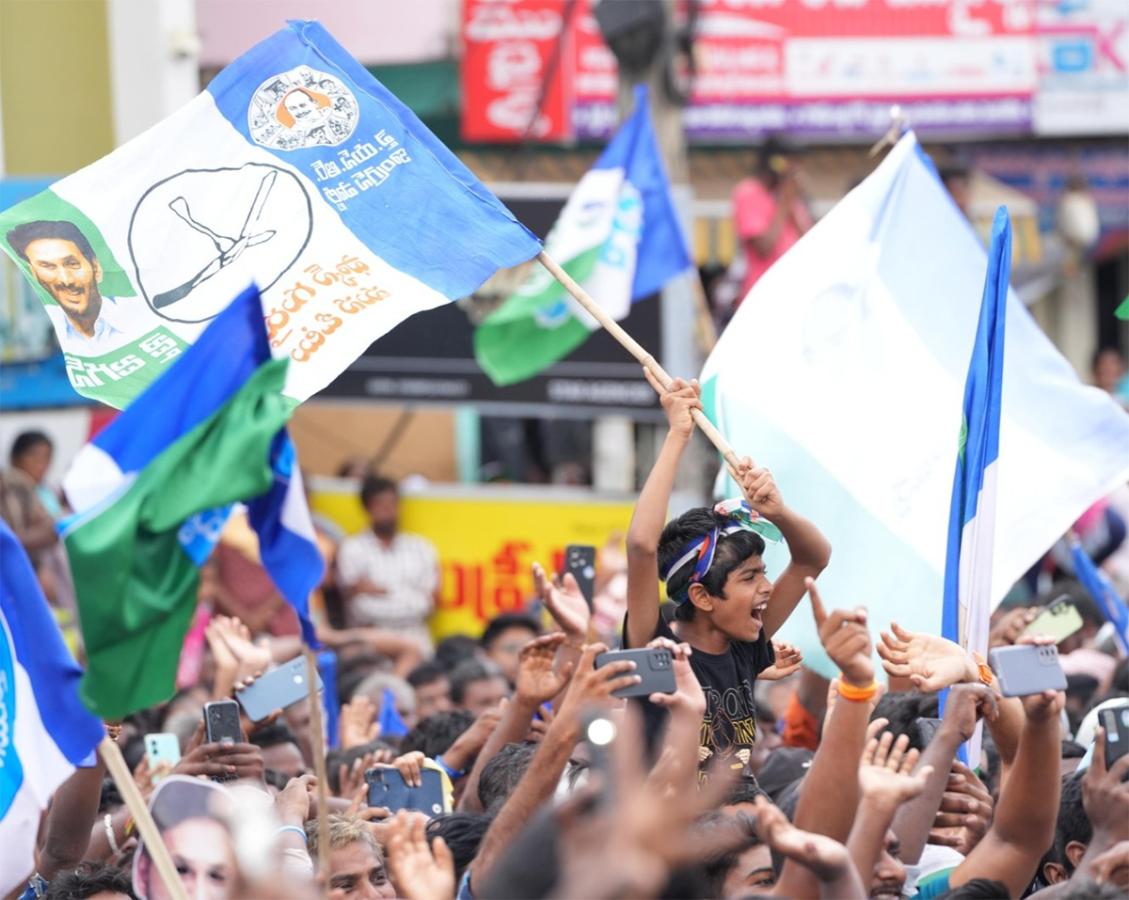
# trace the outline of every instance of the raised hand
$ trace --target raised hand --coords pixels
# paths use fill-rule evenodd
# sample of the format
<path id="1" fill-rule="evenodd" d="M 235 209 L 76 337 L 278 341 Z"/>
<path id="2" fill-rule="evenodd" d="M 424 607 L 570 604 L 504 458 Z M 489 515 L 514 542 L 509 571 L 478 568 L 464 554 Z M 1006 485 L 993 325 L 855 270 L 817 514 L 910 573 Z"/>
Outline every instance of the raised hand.
<path id="1" fill-rule="evenodd" d="M 994 722 L 999 714 L 998 701 L 993 691 L 985 685 L 978 682 L 957 684 L 951 688 L 947 699 L 941 727 L 949 730 L 957 735 L 962 743 L 972 738 L 977 722 L 982 718 Z"/>
<path id="2" fill-rule="evenodd" d="M 391 765 L 398 770 L 403 778 L 406 785 L 410 787 L 422 787 L 422 779 L 421 774 L 424 766 L 425 756 L 421 751 L 412 751 L 396 758 Z"/>
<path id="3" fill-rule="evenodd" d="M 367 791 L 364 774 L 367 770 L 376 766 L 391 764 L 394 752 L 386 748 L 378 751 L 369 752 L 354 760 L 351 765 L 343 762 L 338 767 L 338 789 L 335 795 L 343 799 L 354 797 L 358 791 Z"/>
<path id="4" fill-rule="evenodd" d="M 316 814 L 314 808 L 314 798 L 318 780 L 313 775 L 305 774 L 288 781 L 284 789 L 274 797 L 274 810 L 279 822 L 283 824 L 302 826 L 306 820 Z"/>
<path id="5" fill-rule="evenodd" d="M 785 678 L 799 670 L 803 664 L 802 652 L 792 644 L 781 641 L 773 640 L 772 643 L 774 651 L 775 661 L 773 665 L 761 671 L 757 676 L 757 680 L 779 680 Z"/>
<path id="6" fill-rule="evenodd" d="M 671 652 L 676 686 L 675 694 L 653 693 L 648 698 L 651 703 L 674 710 L 682 710 L 701 719 L 706 710 L 706 698 L 699 682 L 690 665 L 692 649 L 688 643 L 677 643 L 667 638 L 659 637 L 647 644 L 648 648 L 665 648 Z"/>
<path id="7" fill-rule="evenodd" d="M 915 749 L 908 750 L 909 736 L 902 734 L 895 740 L 892 732 L 884 732 L 880 738 L 871 737 L 863 753 L 859 773 L 860 789 L 864 800 L 893 813 L 899 805 L 920 795 L 925 789 L 927 781 L 934 768 L 928 764 L 913 773 L 921 752 Z"/>
<path id="8" fill-rule="evenodd" d="M 563 579 L 557 575 L 550 581 L 541 565 L 535 562 L 532 567 L 536 591 L 542 602 L 566 637 L 586 639 L 592 613 L 572 573 L 566 573 Z"/>
<path id="9" fill-rule="evenodd" d="M 172 774 L 228 779 L 249 779 L 262 782 L 264 769 L 263 759 L 261 749 L 256 745 L 244 743 L 229 744 L 213 743 L 204 743 L 190 749 L 172 769 Z"/>
<path id="10" fill-rule="evenodd" d="M 1038 615 L 1040 611 L 1038 608 L 1025 608 L 1021 607 L 1011 610 L 1003 615 L 989 631 L 989 648 L 1012 645 L 1016 643 L 1026 628 Z"/>
<path id="11" fill-rule="evenodd" d="M 691 412 L 695 409 L 702 411 L 700 396 L 702 390 L 696 378 L 688 382 L 680 378 L 673 379 L 669 388 L 664 388 L 648 368 L 644 368 L 644 373 L 648 381 L 660 397 L 661 404 L 667 417 L 671 433 L 685 439 L 689 439 L 695 427 Z"/>
<path id="12" fill-rule="evenodd" d="M 257 645 L 252 641 L 249 629 L 236 617 L 216 616 L 209 624 L 206 634 L 210 645 L 216 640 L 221 641 L 230 655 L 235 659 L 238 666 L 236 676 L 237 680 L 245 679 L 257 671 L 264 671 L 270 667 L 272 661 L 269 649 Z"/>
<path id="13" fill-rule="evenodd" d="M 941 637 L 920 633 L 909 632 L 895 622 L 891 622 L 891 633 L 883 632 L 877 650 L 885 669 L 890 675 L 910 678 L 915 687 L 924 692 L 936 692 L 952 685 L 964 682 L 975 682 L 978 678 L 978 667 L 957 644 Z"/>
<path id="14" fill-rule="evenodd" d="M 569 687 L 559 707 L 554 725 L 576 727 L 583 711 L 590 706 L 607 705 L 613 698 L 613 692 L 639 683 L 643 679 L 635 673 L 636 664 L 629 660 L 621 660 L 597 669 L 594 665 L 596 656 L 607 651 L 607 647 L 602 643 L 584 645 Z"/>
<path id="15" fill-rule="evenodd" d="M 371 699 L 364 695 L 356 695 L 352 700 L 341 707 L 339 717 L 339 741 L 341 748 L 346 750 L 369 743 L 380 737 L 380 725 L 376 718 L 377 708 Z"/>
<path id="16" fill-rule="evenodd" d="M 436 837 L 430 847 L 426 835 L 426 820 L 400 811 L 385 824 L 384 829 L 390 876 L 397 889 L 397 896 L 409 900 L 450 900 L 454 897 L 456 884 L 454 859 L 442 837 Z"/>
<path id="17" fill-rule="evenodd" d="M 737 471 L 740 476 L 738 483 L 746 500 L 754 511 L 770 520 L 779 515 L 784 509 L 782 497 L 771 473 L 767 468 L 758 467 L 746 456 Z"/>
<path id="18" fill-rule="evenodd" d="M 1109 836 L 1111 842 L 1129 840 L 1129 781 L 1124 781 L 1129 775 L 1129 755 L 1122 756 L 1111 766 L 1107 767 L 1105 748 L 1106 729 L 1100 725 L 1095 731 L 1093 760 L 1082 781 L 1083 806 L 1096 832 Z"/>
<path id="19" fill-rule="evenodd" d="M 994 804 L 990 793 L 974 772 L 961 762 L 954 761 L 942 799 L 929 836 L 929 843 L 951 846 L 966 856 L 977 845 L 987 832 L 991 823 Z"/>
<path id="20" fill-rule="evenodd" d="M 797 828 L 790 823 L 784 813 L 763 795 L 758 795 L 754 800 L 757 836 L 772 850 L 811 870 L 822 882 L 832 881 L 845 875 L 852 865 L 846 846 L 824 835 L 807 832 Z"/>
<path id="21" fill-rule="evenodd" d="M 872 647 L 871 637 L 867 628 L 867 614 L 865 608 L 859 607 L 853 610 L 835 609 L 829 615 L 825 609 L 814 580 L 809 577 L 804 580 L 811 600 L 813 616 L 818 630 L 821 643 L 831 660 L 839 667 L 843 680 L 856 687 L 867 687 L 874 683 L 874 665 L 871 657 Z"/>
<path id="22" fill-rule="evenodd" d="M 517 698 L 535 707 L 556 697 L 566 686 L 572 667 L 567 662 L 560 672 L 553 669 L 558 648 L 567 640 L 565 634 L 558 632 L 542 636 L 525 645 L 520 652 L 518 673 L 516 677 L 515 690 Z"/>

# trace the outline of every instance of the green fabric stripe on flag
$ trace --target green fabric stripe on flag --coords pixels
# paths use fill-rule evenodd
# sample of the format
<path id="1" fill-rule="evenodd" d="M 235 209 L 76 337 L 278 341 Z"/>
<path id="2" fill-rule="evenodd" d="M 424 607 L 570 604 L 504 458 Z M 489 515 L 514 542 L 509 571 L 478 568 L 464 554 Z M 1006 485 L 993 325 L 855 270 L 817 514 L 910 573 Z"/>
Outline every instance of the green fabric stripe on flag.
<path id="1" fill-rule="evenodd" d="M 119 499 L 95 516 L 75 525 L 65 538 L 76 590 L 88 666 L 81 688 L 84 702 L 103 719 L 116 719 L 166 700 L 173 694 L 181 647 L 196 605 L 198 569 L 182 549 L 176 535 L 186 519 L 199 512 L 264 494 L 274 479 L 268 461 L 271 442 L 290 416 L 292 405 L 282 394 L 288 359 L 266 362 L 222 408 L 189 432 L 147 466 Z"/>
<path id="2" fill-rule="evenodd" d="M 568 354 L 587 339 L 591 332 L 587 326 L 573 315 L 571 301 L 563 287 L 545 272 L 534 272 L 524 290 L 512 295 L 476 329 L 474 337 L 475 355 L 480 366 L 496 385 L 504 386 L 532 377 Z M 562 266 L 574 280 L 581 284 L 591 275 L 605 247 L 600 244 L 572 258 Z"/>

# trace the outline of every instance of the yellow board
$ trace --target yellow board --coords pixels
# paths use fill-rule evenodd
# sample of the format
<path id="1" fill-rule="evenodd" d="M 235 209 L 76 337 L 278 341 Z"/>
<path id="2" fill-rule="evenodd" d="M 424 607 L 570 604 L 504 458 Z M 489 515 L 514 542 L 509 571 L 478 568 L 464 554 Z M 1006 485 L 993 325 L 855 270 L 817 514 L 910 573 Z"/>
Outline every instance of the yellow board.
<path id="1" fill-rule="evenodd" d="M 431 623 L 435 639 L 460 633 L 478 636 L 488 620 L 501 612 L 523 609 L 533 595 L 532 562 L 540 562 L 548 572 L 559 571 L 567 544 L 590 544 L 602 549 L 612 535 L 626 533 L 632 510 L 631 502 L 590 499 L 548 499 L 523 492 L 515 496 L 450 493 L 404 496 L 401 501 L 401 529 L 429 538 L 439 551 L 443 574 L 441 605 Z M 331 519 L 352 535 L 367 525 L 355 491 L 321 490 L 313 492 L 313 509 Z"/>

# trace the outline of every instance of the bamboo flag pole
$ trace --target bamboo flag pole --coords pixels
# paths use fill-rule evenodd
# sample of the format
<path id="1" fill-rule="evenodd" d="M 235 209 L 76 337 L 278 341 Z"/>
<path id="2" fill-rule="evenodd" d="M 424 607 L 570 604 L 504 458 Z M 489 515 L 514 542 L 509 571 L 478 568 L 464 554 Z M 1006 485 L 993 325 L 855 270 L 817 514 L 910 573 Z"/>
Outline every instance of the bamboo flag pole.
<path id="1" fill-rule="evenodd" d="M 107 734 L 99 745 L 99 751 L 133 818 L 135 825 L 148 853 L 169 895 L 175 900 L 189 900 L 171 858 L 144 799 L 139 790 L 117 744 Z"/>
<path id="2" fill-rule="evenodd" d="M 326 760 L 326 748 L 321 701 L 318 690 L 318 675 L 315 652 L 309 647 L 304 645 L 303 650 L 305 656 L 310 707 L 311 750 L 314 756 L 315 774 L 317 779 L 318 807 L 317 825 L 318 869 L 323 897 L 328 897 L 330 852 L 328 813 L 328 788 Z"/>
<path id="3" fill-rule="evenodd" d="M 644 367 L 650 371 L 665 388 L 670 386 L 672 379 L 655 359 L 614 320 L 598 304 L 565 270 L 542 250 L 536 258 L 553 276 L 600 324 L 610 334 Z M 738 469 L 739 460 L 732 448 L 721 434 L 701 411 L 695 409 L 692 414 L 696 425 L 715 446 L 732 469 Z"/>

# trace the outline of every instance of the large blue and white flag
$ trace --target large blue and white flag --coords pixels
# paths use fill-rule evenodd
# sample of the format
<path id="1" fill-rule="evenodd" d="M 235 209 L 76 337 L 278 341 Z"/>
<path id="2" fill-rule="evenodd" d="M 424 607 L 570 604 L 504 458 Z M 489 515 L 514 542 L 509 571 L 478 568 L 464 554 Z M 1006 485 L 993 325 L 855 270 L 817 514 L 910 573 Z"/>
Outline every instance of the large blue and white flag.
<path id="1" fill-rule="evenodd" d="M 53 793 L 94 750 L 105 733 L 102 723 L 84 707 L 79 697 L 80 669 L 67 648 L 23 548 L 7 524 L 0 519 L 0 896 L 4 896 L 32 873 L 40 817 Z"/>
<path id="2" fill-rule="evenodd" d="M 1003 390 L 1004 352 L 1011 252 L 1011 226 L 1006 207 L 998 208 L 993 224 L 979 319 L 965 383 L 962 415 L 949 518 L 942 619 L 942 636 L 986 657 L 988 645 L 997 498 L 999 445 Z"/>
<path id="3" fill-rule="evenodd" d="M 285 393 L 302 401 L 329 383 L 375 340 L 410 315 L 470 294 L 499 268 L 516 265 L 536 255 L 541 245 L 434 135 L 316 22 L 292 22 L 223 69 L 188 105 L 106 157 L 0 214 L 0 245 L 26 273 L 54 324 L 75 390 L 113 406 L 124 407 L 167 366 L 240 291 L 253 281 L 261 287 L 273 354 L 292 359 Z"/>
<path id="4" fill-rule="evenodd" d="M 866 604 L 877 627 L 886 627 L 892 618 L 911 630 L 941 634 L 948 523 L 953 487 L 953 450 L 963 414 L 964 388 L 977 331 L 987 265 L 984 245 L 948 195 L 913 134 L 906 134 L 877 167 L 756 283 L 713 350 L 702 372 L 704 407 L 736 449 L 772 470 L 788 503 L 818 524 L 834 547 L 834 562 L 822 578 L 824 594 L 838 604 Z M 1008 296 L 995 520 L 995 544 L 989 600 L 993 606 L 1090 505 L 1129 478 L 1129 416 L 1102 391 L 1083 384 L 1012 291 Z M 792 615 L 781 638 L 798 642 L 812 661 L 822 656 L 809 616 Z M 785 562 L 768 552 L 773 573 Z"/>
<path id="5" fill-rule="evenodd" d="M 1076 577 L 1091 595 L 1107 620 L 1113 627 L 1114 638 L 1121 656 L 1129 656 L 1129 609 L 1123 599 L 1119 597 L 1110 580 L 1094 563 L 1080 543 L 1076 536 L 1072 534 L 1068 538 Z"/>
<path id="6" fill-rule="evenodd" d="M 667 281 L 692 268 L 693 262 L 674 205 L 650 115 L 646 87 L 636 87 L 634 112 L 622 125 L 593 166 L 577 184 L 546 240 L 546 253 L 592 296 L 614 320 L 625 318 L 633 303 L 657 293 Z M 475 359 L 496 385 L 506 385 L 532 377 L 582 344 L 599 325 L 542 266 L 534 266 L 516 293 L 511 296 L 475 330 Z"/>

